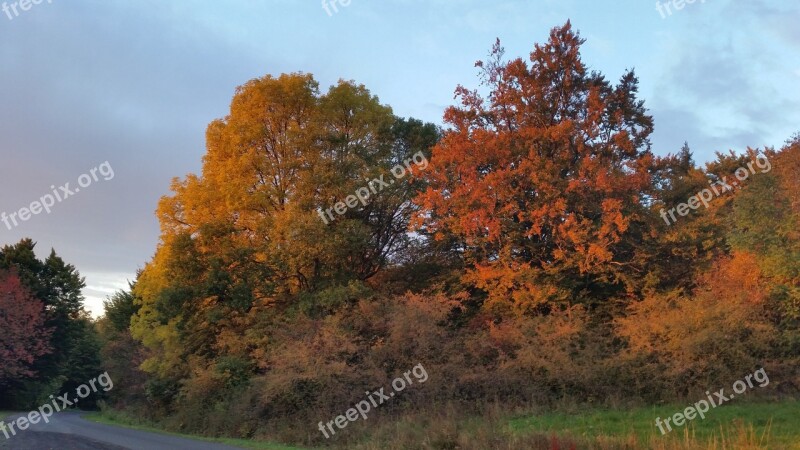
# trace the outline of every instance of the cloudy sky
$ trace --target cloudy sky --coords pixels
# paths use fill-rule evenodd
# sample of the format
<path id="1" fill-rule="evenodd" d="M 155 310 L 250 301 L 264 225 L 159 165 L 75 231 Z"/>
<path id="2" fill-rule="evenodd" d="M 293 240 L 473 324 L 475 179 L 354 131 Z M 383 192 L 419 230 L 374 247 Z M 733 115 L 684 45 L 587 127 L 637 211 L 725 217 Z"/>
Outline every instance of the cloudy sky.
<path id="1" fill-rule="evenodd" d="M 546 40 L 549 29 L 569 19 L 587 41 L 582 53 L 586 63 L 615 80 L 628 68 L 635 68 L 641 82 L 641 95 L 655 118 L 654 150 L 659 154 L 674 152 L 687 140 L 699 161 L 709 160 L 716 151 L 780 145 L 800 128 L 800 4 L 795 0 L 699 0 L 662 17 L 652 0 L 357 0 L 328 14 L 318 0 L 126 0 L 45 0 L 23 11 L 16 0 L 6 0 L 7 10 L 0 13 L 0 212 L 10 214 L 24 207 L 67 182 L 76 193 L 16 226 L 0 223 L 0 246 L 31 236 L 41 257 L 52 247 L 87 278 L 87 305 L 98 314 L 105 296 L 122 287 L 155 252 L 159 229 L 153 213 L 159 198 L 167 193 L 171 178 L 200 170 L 205 128 L 210 121 L 225 115 L 235 87 L 254 77 L 298 71 L 313 73 L 324 88 L 343 78 L 362 82 L 399 114 L 439 123 L 457 85 L 478 86 L 473 62 L 484 57 L 496 38 L 500 38 L 509 56 L 527 56 L 534 43 Z M 95 170 L 96 182 L 90 172 L 107 161 L 114 178 Z"/>

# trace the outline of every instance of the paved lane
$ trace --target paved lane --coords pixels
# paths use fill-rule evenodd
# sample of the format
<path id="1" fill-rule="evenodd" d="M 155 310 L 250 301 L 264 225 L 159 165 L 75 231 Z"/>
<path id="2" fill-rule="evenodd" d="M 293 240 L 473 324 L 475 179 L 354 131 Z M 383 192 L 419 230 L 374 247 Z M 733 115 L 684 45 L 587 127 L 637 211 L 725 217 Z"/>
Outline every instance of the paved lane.
<path id="1" fill-rule="evenodd" d="M 225 445 L 108 425 L 91 422 L 82 418 L 80 412 L 61 412 L 51 417 L 48 424 L 41 422 L 23 431 L 19 431 L 9 439 L 0 431 L 0 450 L 122 450 L 126 449 L 137 450 L 143 449 L 152 450 L 228 450 L 238 448 Z M 13 416 L 5 420 L 6 424 L 19 416 Z"/>

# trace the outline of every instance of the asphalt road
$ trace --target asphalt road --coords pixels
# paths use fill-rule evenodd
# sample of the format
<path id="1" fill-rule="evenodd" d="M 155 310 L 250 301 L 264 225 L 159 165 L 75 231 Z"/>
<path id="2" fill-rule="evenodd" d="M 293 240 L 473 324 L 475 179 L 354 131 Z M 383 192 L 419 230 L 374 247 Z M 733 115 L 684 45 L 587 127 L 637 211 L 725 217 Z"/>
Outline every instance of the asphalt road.
<path id="1" fill-rule="evenodd" d="M 122 450 L 126 449 L 137 450 L 143 449 L 152 450 L 217 450 L 236 449 L 237 447 L 136 430 L 91 422 L 82 418 L 80 412 L 62 412 L 52 416 L 48 424 L 41 422 L 23 431 L 18 431 L 8 439 L 0 431 L 0 450 Z M 20 416 L 12 416 L 4 420 L 6 424 Z"/>

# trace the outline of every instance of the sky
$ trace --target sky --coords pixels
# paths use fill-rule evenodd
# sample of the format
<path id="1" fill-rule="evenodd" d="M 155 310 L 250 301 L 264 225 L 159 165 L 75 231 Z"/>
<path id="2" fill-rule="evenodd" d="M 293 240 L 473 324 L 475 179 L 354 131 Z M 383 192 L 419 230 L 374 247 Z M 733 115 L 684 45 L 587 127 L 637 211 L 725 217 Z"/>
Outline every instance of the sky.
<path id="1" fill-rule="evenodd" d="M 155 253 L 160 229 L 154 213 L 159 198 L 168 194 L 171 178 L 199 172 L 205 151 L 204 136 L 208 122 L 225 116 L 236 87 L 255 77 L 293 72 L 313 73 L 323 90 L 343 78 L 364 84 L 399 116 L 417 118 L 439 124 L 457 86 L 480 87 L 474 62 L 485 58 L 497 37 L 510 57 L 527 57 L 535 44 L 546 41 L 550 29 L 569 20 L 587 41 L 581 53 L 586 64 L 615 81 L 628 69 L 635 69 L 640 81 L 640 95 L 655 120 L 653 151 L 660 155 L 677 152 L 686 140 L 700 163 L 714 158 L 714 152 L 781 145 L 800 129 L 800 2 L 793 0 L 697 0 L 678 9 L 672 3 L 643 0 L 353 0 L 324 8 L 320 0 L 39 0 L 39 4 L 4 0 L 0 16 L 0 213 L 13 214 L 37 201 L 54 204 L 10 225 L 0 222 L 0 247 L 30 236 L 37 244 L 37 254 L 44 258 L 52 248 L 86 278 L 85 302 L 94 315 L 102 314 L 102 301 L 129 281 Z"/>

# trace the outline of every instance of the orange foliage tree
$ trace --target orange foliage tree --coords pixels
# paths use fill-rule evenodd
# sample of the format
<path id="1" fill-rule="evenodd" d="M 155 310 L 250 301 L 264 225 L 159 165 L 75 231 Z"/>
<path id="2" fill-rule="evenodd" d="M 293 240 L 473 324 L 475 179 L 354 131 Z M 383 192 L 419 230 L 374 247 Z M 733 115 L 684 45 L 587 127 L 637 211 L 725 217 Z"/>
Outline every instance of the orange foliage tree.
<path id="1" fill-rule="evenodd" d="M 648 230 L 646 203 L 651 186 L 650 170 L 653 162 L 648 137 L 654 128 L 652 118 L 647 115 L 643 102 L 636 98 L 638 81 L 633 72 L 626 72 L 615 86 L 600 74 L 588 70 L 579 53 L 583 40 L 568 23 L 551 31 L 549 42 L 534 47 L 528 63 L 520 59 L 503 62 L 503 50 L 498 41 L 488 62 L 477 62 L 489 91 L 488 98 L 460 86 L 456 92 L 461 104 L 447 109 L 445 119 L 450 128 L 433 152 L 431 167 L 425 172 L 430 187 L 417 200 L 424 206 L 415 224 L 440 238 L 458 236 L 463 254 L 471 266 L 467 280 L 488 293 L 492 305 L 512 305 L 519 313 L 539 309 L 553 303 L 567 303 L 607 298 L 624 290 L 643 263 L 636 247 Z"/>

